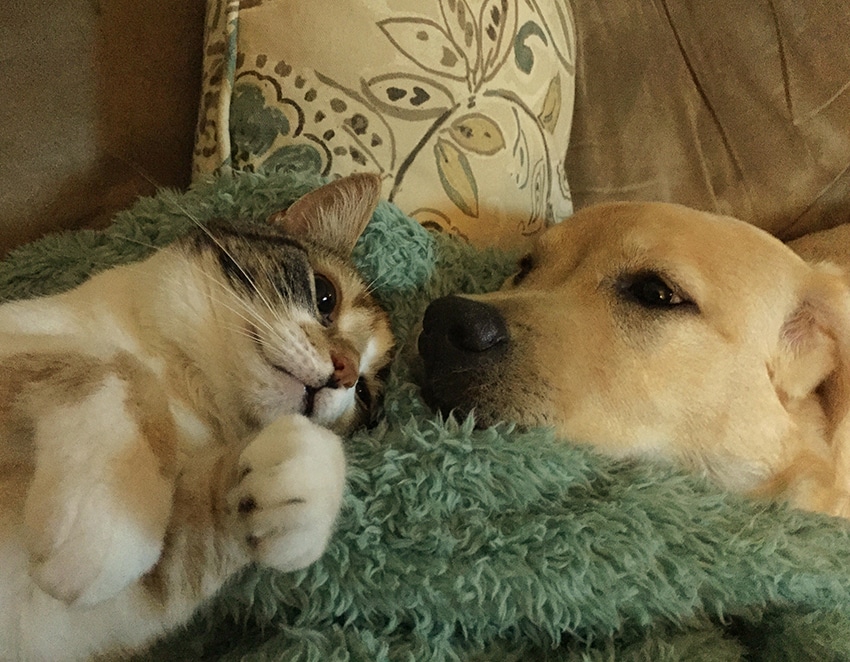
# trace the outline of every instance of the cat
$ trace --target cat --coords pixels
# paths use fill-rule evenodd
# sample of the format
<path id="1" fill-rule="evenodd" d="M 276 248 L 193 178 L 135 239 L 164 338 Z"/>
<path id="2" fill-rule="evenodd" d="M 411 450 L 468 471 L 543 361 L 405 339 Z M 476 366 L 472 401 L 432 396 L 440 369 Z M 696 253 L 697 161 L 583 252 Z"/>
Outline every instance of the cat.
<path id="1" fill-rule="evenodd" d="M 270 219 L 270 225 L 203 227 L 142 261 L 106 270 L 64 294 L 0 305 L 0 660 L 56 660 L 120 657 L 140 650 L 184 622 L 234 574 L 255 561 L 287 572 L 308 566 L 324 552 L 342 502 L 346 464 L 340 436 L 370 419 L 394 345 L 389 320 L 350 263 L 350 253 L 377 205 L 380 183 L 376 175 L 363 174 L 346 177 L 313 191 Z"/>

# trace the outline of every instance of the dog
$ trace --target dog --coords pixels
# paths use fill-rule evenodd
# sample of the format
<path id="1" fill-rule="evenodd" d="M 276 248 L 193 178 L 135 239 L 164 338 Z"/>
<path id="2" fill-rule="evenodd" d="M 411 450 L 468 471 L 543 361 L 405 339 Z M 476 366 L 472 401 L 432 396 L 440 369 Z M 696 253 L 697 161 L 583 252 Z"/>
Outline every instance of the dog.
<path id="1" fill-rule="evenodd" d="M 482 427 L 505 420 L 529 426 L 550 426 L 562 437 L 614 456 L 663 458 L 709 476 L 725 488 L 753 495 L 784 499 L 801 508 L 850 518 L 850 287 L 841 267 L 818 262 L 839 242 L 850 247 L 850 231 L 799 242 L 796 247 L 806 260 L 776 238 L 742 221 L 665 203 L 616 203 L 589 207 L 544 232 L 500 291 L 476 296 L 447 296 L 429 303 L 418 342 L 423 368 L 422 395 L 433 408 L 462 415 L 471 413 Z"/>

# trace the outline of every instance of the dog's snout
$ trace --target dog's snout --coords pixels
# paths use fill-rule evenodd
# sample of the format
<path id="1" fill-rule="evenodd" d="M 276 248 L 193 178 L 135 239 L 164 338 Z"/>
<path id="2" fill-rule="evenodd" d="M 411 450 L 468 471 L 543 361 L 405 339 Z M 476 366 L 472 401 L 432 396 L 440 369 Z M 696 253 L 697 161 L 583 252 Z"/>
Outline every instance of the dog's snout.
<path id="1" fill-rule="evenodd" d="M 432 301 L 424 315 L 418 346 L 424 369 L 422 394 L 428 404 L 436 409 L 462 416 L 474 409 L 480 389 L 492 380 L 494 372 L 509 353 L 510 337 L 505 318 L 496 306 L 458 296 L 448 296 Z"/>
<path id="2" fill-rule="evenodd" d="M 477 354 L 486 353 L 499 347 L 508 341 L 508 332 L 503 316 L 494 306 L 481 302 L 456 296 L 447 296 L 435 300 L 428 306 L 423 321 L 423 332 L 420 338 L 420 353 L 424 356 L 435 353 L 441 354 L 445 351 Z"/>

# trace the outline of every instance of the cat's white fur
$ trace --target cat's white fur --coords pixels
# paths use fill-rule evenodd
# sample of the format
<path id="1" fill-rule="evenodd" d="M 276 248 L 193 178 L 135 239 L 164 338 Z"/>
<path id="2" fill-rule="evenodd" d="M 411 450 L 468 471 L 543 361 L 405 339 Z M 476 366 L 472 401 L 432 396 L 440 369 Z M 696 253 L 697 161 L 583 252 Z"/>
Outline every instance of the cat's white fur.
<path id="1" fill-rule="evenodd" d="M 167 248 L 142 262 L 105 271 L 67 294 L 0 305 L 0 512 L 0 660 L 75 660 L 135 651 L 187 619 L 237 571 L 255 561 L 286 571 L 306 567 L 324 553 L 344 491 L 345 458 L 338 432 L 353 425 L 354 388 L 318 388 L 308 417 L 304 416 L 305 384 L 320 385 L 335 371 L 326 331 L 315 317 L 294 308 L 289 314 L 261 305 L 252 313 L 231 292 L 209 255 L 188 259 L 184 252 Z M 361 176 L 338 182 L 296 204 L 297 217 L 320 216 L 323 224 L 342 221 L 351 227 L 338 235 L 349 251 L 377 203 L 377 179 Z M 344 353 L 359 363 L 360 373 L 382 367 L 392 342 L 385 317 L 350 308 L 345 316 Z M 271 369 L 263 352 L 271 352 L 287 373 Z M 257 331 L 245 332 L 249 320 Z"/>

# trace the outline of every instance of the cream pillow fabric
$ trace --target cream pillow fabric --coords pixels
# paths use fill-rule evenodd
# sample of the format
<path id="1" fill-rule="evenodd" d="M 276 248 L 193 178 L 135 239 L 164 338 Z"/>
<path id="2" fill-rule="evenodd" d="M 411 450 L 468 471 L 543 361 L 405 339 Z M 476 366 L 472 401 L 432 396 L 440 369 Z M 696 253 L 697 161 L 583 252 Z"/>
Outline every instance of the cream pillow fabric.
<path id="1" fill-rule="evenodd" d="M 569 5 L 561 0 L 310 0 L 210 0 L 207 21 L 205 82 L 195 155 L 196 176 L 229 169 L 286 168 L 309 169 L 329 178 L 367 170 L 382 175 L 385 197 L 423 224 L 457 234 L 476 244 L 518 248 L 547 224 L 571 214 L 571 198 L 564 171 L 574 100 L 575 33 Z"/>

